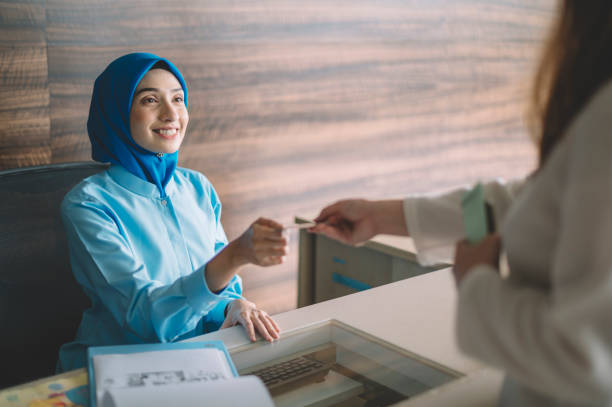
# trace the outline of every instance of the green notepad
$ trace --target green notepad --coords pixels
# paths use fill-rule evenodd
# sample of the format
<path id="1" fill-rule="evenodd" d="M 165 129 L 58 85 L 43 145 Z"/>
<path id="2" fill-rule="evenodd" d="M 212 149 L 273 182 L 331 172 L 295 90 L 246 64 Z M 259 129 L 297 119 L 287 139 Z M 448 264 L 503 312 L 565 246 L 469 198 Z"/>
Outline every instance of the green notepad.
<path id="1" fill-rule="evenodd" d="M 473 189 L 465 193 L 461 203 L 463 215 L 464 226 L 468 242 L 475 245 L 487 236 L 489 229 L 487 222 L 486 204 L 484 197 L 484 192 L 482 184 L 478 183 Z"/>

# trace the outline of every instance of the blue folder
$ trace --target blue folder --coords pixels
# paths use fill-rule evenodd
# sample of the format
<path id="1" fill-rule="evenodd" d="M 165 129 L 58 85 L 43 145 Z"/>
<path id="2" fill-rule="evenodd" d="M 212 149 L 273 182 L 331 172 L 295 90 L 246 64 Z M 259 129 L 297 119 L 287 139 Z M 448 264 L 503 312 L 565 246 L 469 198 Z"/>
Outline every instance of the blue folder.
<path id="1" fill-rule="evenodd" d="M 93 365 L 93 356 L 109 354 L 125 354 L 169 350 L 193 349 L 208 348 L 215 348 L 221 351 L 225 354 L 228 364 L 234 376 L 237 377 L 238 373 L 226 347 L 221 341 L 202 341 L 198 342 L 159 343 L 149 344 L 120 345 L 112 346 L 106 346 L 92 347 L 88 348 L 87 352 L 90 399 L 90 407 L 97 407 L 95 377 Z"/>

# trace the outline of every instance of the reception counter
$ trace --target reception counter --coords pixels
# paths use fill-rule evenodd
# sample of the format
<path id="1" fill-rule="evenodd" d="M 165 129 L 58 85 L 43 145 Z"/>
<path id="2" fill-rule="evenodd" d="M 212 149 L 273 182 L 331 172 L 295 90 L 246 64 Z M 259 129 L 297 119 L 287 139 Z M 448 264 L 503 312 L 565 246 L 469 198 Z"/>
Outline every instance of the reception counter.
<path id="1" fill-rule="evenodd" d="M 461 353 L 456 346 L 454 336 L 454 324 L 456 301 L 456 291 L 451 269 L 444 269 L 317 304 L 275 315 L 275 319 L 281 328 L 281 339 L 292 332 L 326 320 L 333 319 L 368 334 L 418 357 L 459 373 L 459 377 L 454 380 L 397 404 L 401 406 L 495 406 L 503 376 L 501 372 L 487 367 Z M 240 326 L 197 337 L 192 340 L 223 340 L 231 354 L 250 343 Z"/>
<path id="2" fill-rule="evenodd" d="M 495 406 L 503 377 L 501 372 L 488 368 L 461 353 L 455 344 L 454 329 L 456 291 L 451 269 L 443 269 L 273 316 L 281 328 L 281 338 L 276 342 L 269 344 L 261 340 L 255 343 L 249 341 L 242 327 L 233 327 L 197 337 L 190 340 L 221 340 L 226 345 L 239 372 L 249 374 L 249 368 L 266 362 L 275 363 L 293 352 L 292 348 L 308 351 L 332 343 L 337 368 L 350 367 L 350 354 L 363 366 L 367 358 L 373 362 L 361 372 L 379 374 L 374 379 L 395 394 L 403 393 L 396 406 Z M 86 400 L 88 393 L 86 369 L 80 369 L 0 391 L 0 406 L 36 406 L 53 401 L 67 405 L 80 405 L 79 399 Z M 322 381 L 297 388 L 292 394 L 309 393 L 312 397 L 321 395 L 316 386 L 327 386 L 332 393 L 341 386 L 329 385 L 337 379 L 345 386 L 344 396 L 360 386 L 369 387 L 352 379 L 349 374 L 344 380 L 333 368 Z M 344 406 L 365 405 L 354 403 L 355 391 L 346 403 L 322 403 L 301 403 L 304 398 L 292 398 L 290 391 L 274 399 L 277 406 L 293 406 L 302 405 L 319 406 L 340 405 Z M 380 371 L 386 371 L 387 378 L 380 376 Z M 394 377 L 386 382 L 390 373 Z M 356 368 L 353 373 L 361 374 Z M 414 392 L 415 385 L 420 387 Z"/>

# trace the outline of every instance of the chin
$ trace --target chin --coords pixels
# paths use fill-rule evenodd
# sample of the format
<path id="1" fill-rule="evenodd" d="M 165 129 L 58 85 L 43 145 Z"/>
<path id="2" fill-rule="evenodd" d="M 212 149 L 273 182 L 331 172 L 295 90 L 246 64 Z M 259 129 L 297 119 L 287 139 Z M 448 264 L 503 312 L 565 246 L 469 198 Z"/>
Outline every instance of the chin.
<path id="1" fill-rule="evenodd" d="M 159 147 L 159 152 L 166 154 L 172 154 L 178 151 L 180 147 L 180 142 L 177 146 L 176 144 L 170 145 L 164 145 Z"/>
<path id="2" fill-rule="evenodd" d="M 172 154 L 178 151 L 178 148 L 169 149 L 165 148 L 159 150 L 159 153 L 168 154 Z"/>

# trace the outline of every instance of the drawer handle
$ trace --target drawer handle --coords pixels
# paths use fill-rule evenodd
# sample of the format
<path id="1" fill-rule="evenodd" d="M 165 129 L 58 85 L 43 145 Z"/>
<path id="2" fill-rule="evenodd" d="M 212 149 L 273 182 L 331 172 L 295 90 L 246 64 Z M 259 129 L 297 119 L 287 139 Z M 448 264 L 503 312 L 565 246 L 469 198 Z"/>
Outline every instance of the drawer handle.
<path id="1" fill-rule="evenodd" d="M 344 276 L 336 272 L 332 272 L 332 280 L 337 283 L 344 285 L 356 291 L 363 291 L 372 288 L 371 286 L 367 284 L 346 276 Z"/>
<path id="2" fill-rule="evenodd" d="M 336 263 L 344 265 L 345 263 L 346 265 L 346 261 L 342 259 L 335 256 L 333 258 L 332 256 L 332 261 Z"/>

